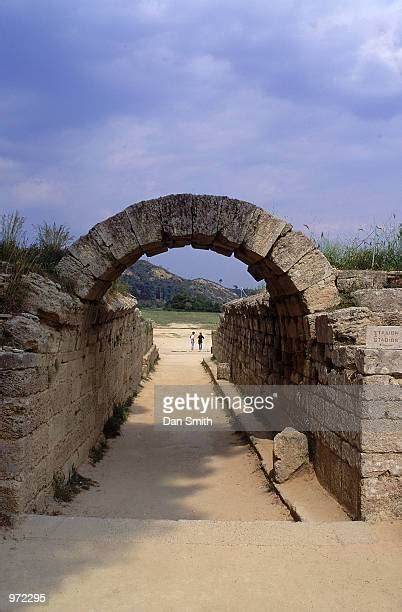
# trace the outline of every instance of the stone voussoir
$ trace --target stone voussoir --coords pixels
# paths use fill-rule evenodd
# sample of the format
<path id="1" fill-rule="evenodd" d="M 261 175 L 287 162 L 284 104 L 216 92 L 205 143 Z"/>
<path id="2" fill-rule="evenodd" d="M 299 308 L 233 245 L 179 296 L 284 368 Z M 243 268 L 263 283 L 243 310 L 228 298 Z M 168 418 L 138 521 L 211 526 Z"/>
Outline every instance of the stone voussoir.
<path id="1" fill-rule="evenodd" d="M 138 202 L 125 209 L 125 211 L 128 216 L 133 230 L 138 242 L 141 246 L 146 255 L 151 256 L 169 250 L 165 244 L 162 229 L 161 206 L 161 198 Z"/>
<path id="2" fill-rule="evenodd" d="M 192 198 L 191 194 L 181 194 L 174 196 L 166 196 L 160 199 L 160 203 L 162 230 L 165 244 L 168 248 L 175 247 L 180 247 L 188 245 L 191 243 L 193 228 L 192 205 Z"/>
<path id="3" fill-rule="evenodd" d="M 221 199 L 220 206 L 217 236 L 210 249 L 226 256 L 229 256 L 240 247 L 246 236 L 249 224 L 252 222 L 256 207 L 250 203 L 234 199 L 224 198 Z"/>
<path id="4" fill-rule="evenodd" d="M 285 221 L 277 218 L 260 208 L 256 208 L 250 220 L 244 239 L 239 248 L 234 253 L 235 257 L 249 265 L 264 259 L 272 248 L 277 242 L 279 237 L 288 233 L 291 229 L 291 225 Z"/>
<path id="5" fill-rule="evenodd" d="M 133 264 L 144 252 L 132 228 L 127 212 L 124 210 L 98 224 L 93 228 L 92 233 L 94 238 L 98 244 L 106 246 L 118 262 L 127 266 Z"/>

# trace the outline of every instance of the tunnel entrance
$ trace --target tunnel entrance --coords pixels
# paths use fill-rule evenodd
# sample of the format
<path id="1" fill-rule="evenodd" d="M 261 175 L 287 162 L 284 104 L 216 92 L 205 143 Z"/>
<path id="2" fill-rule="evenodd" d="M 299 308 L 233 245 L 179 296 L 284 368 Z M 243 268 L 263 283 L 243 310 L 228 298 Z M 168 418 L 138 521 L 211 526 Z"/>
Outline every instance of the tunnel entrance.
<path id="1" fill-rule="evenodd" d="M 57 267 L 60 284 L 36 275 L 27 275 L 24 307 L 20 313 L 5 315 L 2 325 L 8 347 L 1 354 L 4 406 L 1 441 L 4 457 L 1 490 L 4 516 L 44 508 L 57 470 L 65 472 L 82 463 L 97 440 L 115 404 L 124 403 L 137 389 L 142 375 L 156 358 L 151 328 L 141 317 L 134 298 L 110 297 L 107 291 L 124 270 L 144 255 L 151 256 L 191 244 L 195 249 L 209 249 L 227 257 L 232 255 L 247 265 L 249 273 L 257 280 L 265 280 L 269 289 L 269 300 L 240 300 L 240 304 L 228 306 L 213 343 L 217 359 L 230 365 L 234 382 L 258 384 L 309 385 L 364 384 L 374 375 L 378 384 L 392 386 L 387 376 L 370 359 L 370 349 L 364 346 L 367 326 L 389 320 L 368 308 L 336 308 L 340 301 L 336 272 L 310 239 L 286 222 L 247 202 L 220 196 L 178 194 L 140 202 L 96 225 L 69 248 Z M 400 480 L 389 467 L 388 454 L 400 452 L 400 435 L 385 413 L 384 428 L 379 435 L 361 432 L 327 431 L 315 436 L 315 467 L 321 481 L 355 518 L 394 517 L 400 513 Z M 390 372 L 400 371 L 391 363 Z"/>

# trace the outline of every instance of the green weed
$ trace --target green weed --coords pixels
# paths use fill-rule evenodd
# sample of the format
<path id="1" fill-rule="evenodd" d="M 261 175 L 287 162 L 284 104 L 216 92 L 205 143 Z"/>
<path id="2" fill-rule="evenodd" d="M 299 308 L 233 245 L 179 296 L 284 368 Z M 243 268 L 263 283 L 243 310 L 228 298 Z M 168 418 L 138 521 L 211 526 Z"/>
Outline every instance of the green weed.
<path id="1" fill-rule="evenodd" d="M 54 474 L 53 481 L 53 491 L 55 500 L 63 502 L 71 502 L 74 497 L 82 490 L 87 490 L 93 486 L 97 486 L 97 482 L 89 478 L 80 475 L 73 465 L 69 478 L 65 479 L 64 475 L 61 471 Z"/>
<path id="2" fill-rule="evenodd" d="M 116 404 L 114 405 L 112 414 L 104 424 L 103 433 L 106 438 L 114 438 L 120 435 L 120 430 L 122 425 L 127 421 L 130 411 L 130 407 L 132 403 L 132 397 L 130 397 L 122 404 Z"/>

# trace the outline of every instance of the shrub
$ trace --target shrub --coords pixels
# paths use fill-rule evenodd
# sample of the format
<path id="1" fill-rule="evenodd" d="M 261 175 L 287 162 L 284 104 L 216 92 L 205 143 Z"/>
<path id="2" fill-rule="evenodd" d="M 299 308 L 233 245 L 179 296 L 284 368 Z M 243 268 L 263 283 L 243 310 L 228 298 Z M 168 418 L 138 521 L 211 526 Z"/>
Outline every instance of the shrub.
<path id="1" fill-rule="evenodd" d="M 222 308 L 217 302 L 215 302 L 200 294 L 190 295 L 184 292 L 179 292 L 170 298 L 166 303 L 164 307 L 165 310 L 187 311 L 208 312 L 220 312 Z"/>

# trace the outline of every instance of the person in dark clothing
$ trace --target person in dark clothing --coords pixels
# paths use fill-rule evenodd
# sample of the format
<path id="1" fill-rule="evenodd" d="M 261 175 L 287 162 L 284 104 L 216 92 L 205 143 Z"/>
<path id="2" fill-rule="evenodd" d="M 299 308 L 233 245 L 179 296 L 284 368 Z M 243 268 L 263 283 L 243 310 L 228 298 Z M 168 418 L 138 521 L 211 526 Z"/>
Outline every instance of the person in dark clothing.
<path id="1" fill-rule="evenodd" d="M 202 350 L 204 337 L 201 331 L 200 332 L 198 336 L 198 343 L 199 351 L 201 351 Z"/>

